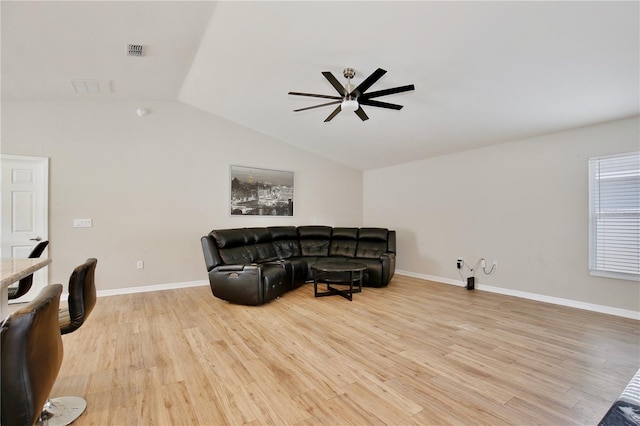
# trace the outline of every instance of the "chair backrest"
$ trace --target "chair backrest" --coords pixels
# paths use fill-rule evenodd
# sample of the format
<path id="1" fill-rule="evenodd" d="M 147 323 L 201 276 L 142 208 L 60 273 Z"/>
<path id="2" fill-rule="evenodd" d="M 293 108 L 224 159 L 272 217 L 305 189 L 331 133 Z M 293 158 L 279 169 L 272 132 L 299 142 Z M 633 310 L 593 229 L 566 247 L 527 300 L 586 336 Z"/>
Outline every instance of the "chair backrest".
<path id="1" fill-rule="evenodd" d="M 16 299 L 24 295 L 31 289 L 33 281 L 33 274 L 31 274 L 20 280 L 19 280 L 17 288 L 13 292 L 14 288 L 10 288 L 9 293 L 9 299 Z M 32 250 L 28 257 L 29 258 L 39 258 L 49 243 L 49 241 L 42 241 L 37 244 Z"/>
<path id="2" fill-rule="evenodd" d="M 69 322 L 60 328 L 63 335 L 77 330 L 86 320 L 93 309 L 96 302 L 95 271 L 97 263 L 97 259 L 93 258 L 89 258 L 81 265 L 75 268 L 69 280 L 69 294 L 68 298 Z"/>
<path id="3" fill-rule="evenodd" d="M 34 247 L 28 257 L 31 258 L 39 258 L 49 243 L 49 241 L 41 241 Z"/>
<path id="4" fill-rule="evenodd" d="M 63 289 L 62 284 L 54 284 L 45 287 L 34 300 L 10 315 L 3 326 L 0 345 L 1 349 L 1 411 L 0 422 L 4 425 L 32 425 L 37 420 L 56 380 L 63 358 L 63 346 L 58 321 L 59 300 Z"/>

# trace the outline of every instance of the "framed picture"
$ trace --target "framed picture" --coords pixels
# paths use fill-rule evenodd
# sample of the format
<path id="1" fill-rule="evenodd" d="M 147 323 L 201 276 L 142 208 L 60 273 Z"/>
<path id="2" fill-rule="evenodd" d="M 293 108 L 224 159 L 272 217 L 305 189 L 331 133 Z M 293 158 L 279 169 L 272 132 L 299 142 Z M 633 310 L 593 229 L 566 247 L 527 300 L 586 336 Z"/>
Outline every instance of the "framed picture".
<path id="1" fill-rule="evenodd" d="M 230 209 L 231 215 L 256 215 L 279 216 L 293 216 L 294 178 L 293 172 L 231 165 L 230 170 Z"/>

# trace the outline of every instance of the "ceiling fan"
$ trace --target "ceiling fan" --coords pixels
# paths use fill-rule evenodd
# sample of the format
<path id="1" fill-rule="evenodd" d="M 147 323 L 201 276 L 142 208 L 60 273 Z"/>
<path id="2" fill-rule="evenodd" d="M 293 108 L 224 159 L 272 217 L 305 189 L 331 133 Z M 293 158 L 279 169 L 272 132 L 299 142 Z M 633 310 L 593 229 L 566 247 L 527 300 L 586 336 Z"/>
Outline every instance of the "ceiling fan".
<path id="1" fill-rule="evenodd" d="M 343 75 L 347 79 L 347 83 L 343 86 L 331 72 L 326 71 L 321 74 L 329 81 L 339 94 L 341 96 L 336 96 L 295 92 L 289 92 L 290 95 L 313 97 L 328 99 L 333 99 L 333 101 L 309 107 L 293 110 L 297 112 L 317 108 L 325 106 L 338 104 L 337 108 L 323 121 L 327 122 L 333 119 L 342 110 L 355 112 L 362 121 L 370 119 L 362 109 L 362 105 L 391 109 L 400 110 L 404 106 L 395 104 L 373 100 L 375 98 L 387 95 L 408 91 L 415 90 L 414 84 L 371 92 L 365 92 L 386 73 L 386 70 L 379 68 L 370 75 L 356 87 L 351 84 L 351 80 L 355 75 L 355 70 L 352 68 L 344 68 Z"/>

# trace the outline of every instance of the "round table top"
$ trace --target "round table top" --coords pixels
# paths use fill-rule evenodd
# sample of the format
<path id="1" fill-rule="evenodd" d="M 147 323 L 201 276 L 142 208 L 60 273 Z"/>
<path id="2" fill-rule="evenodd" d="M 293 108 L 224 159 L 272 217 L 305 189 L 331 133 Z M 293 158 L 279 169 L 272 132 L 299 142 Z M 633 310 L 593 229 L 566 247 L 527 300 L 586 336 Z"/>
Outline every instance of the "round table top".
<path id="1" fill-rule="evenodd" d="M 367 266 L 364 264 L 355 262 L 339 261 L 329 261 L 327 262 L 317 263 L 312 265 L 311 268 L 321 272 L 356 272 L 366 270 Z"/>

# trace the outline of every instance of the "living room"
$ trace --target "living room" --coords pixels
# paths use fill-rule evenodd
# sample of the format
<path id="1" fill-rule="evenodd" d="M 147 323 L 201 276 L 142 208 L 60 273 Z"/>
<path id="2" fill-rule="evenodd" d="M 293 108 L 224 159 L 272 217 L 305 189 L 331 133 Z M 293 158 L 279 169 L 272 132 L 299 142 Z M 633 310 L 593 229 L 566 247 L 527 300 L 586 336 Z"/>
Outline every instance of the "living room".
<path id="1" fill-rule="evenodd" d="M 454 263 L 460 255 L 473 263 L 481 257 L 500 263 L 492 276 L 478 276 L 478 283 L 495 289 L 583 304 L 637 316 L 640 308 L 638 283 L 588 276 L 587 159 L 592 157 L 636 150 L 638 139 L 638 117 L 631 112 L 609 113 L 607 122 L 541 135 L 475 148 L 473 139 L 466 150 L 369 170 L 357 170 L 244 127 L 179 101 L 158 99 L 118 100 L 119 93 L 101 95 L 65 94 L 66 100 L 42 99 L 29 92 L 19 101 L 11 99 L 11 73 L 5 72 L 3 105 L 2 153 L 50 158 L 50 234 L 65 245 L 51 244 L 50 254 L 57 259 L 50 267 L 51 281 L 62 282 L 81 257 L 90 252 L 110 263 L 99 271 L 100 291 L 206 280 L 198 238 L 213 228 L 277 225 L 383 226 L 398 231 L 398 269 L 422 277 L 451 282 L 460 280 Z M 233 217 L 228 214 L 229 165 L 243 165 L 295 172 L 295 216 L 268 221 L 263 217 Z M 10 16 L 11 8 L 20 6 L 20 2 L 9 3 L 3 9 L 6 49 L 4 66 L 25 72 L 9 55 L 13 25 L 22 25 L 21 34 L 39 22 L 32 10 L 29 25 Z M 284 112 L 292 126 L 297 119 L 314 121 L 314 128 L 342 123 L 323 123 L 324 111 L 310 117 L 298 116 L 289 111 L 300 104 L 287 99 L 292 105 Z M 53 2 L 50 11 L 39 6 L 42 16 L 73 15 L 62 3 Z M 93 228 L 72 228 L 72 220 L 79 217 L 93 218 Z M 321 68 L 303 79 L 322 84 Z M 400 120 L 408 107 L 392 116 L 377 121 Z M 142 105 L 149 109 L 149 114 L 141 118 L 134 112 Z M 357 151 L 366 150 L 367 141 L 355 141 Z M 399 103 L 407 103 L 415 93 L 403 94 Z M 373 125 L 373 118 L 367 122 L 354 121 L 351 125 Z M 136 270 L 136 260 L 144 260 L 145 269 Z M 104 22 L 88 10 L 84 12 L 98 22 Z M 70 72 L 69 79 L 89 71 Z M 413 83 L 398 75 L 399 83 Z M 136 63 L 128 65 L 130 72 L 135 71 Z"/>
<path id="2" fill-rule="evenodd" d="M 589 275 L 588 159 L 639 150 L 637 3 L 547 2 L 544 10 L 532 16 L 549 18 L 540 28 L 541 47 L 532 53 L 526 74 L 503 73 L 514 92 L 502 91 L 493 78 L 482 93 L 471 92 L 460 76 L 467 63 L 453 56 L 455 46 L 434 47 L 446 38 L 427 34 L 412 41 L 396 42 L 397 54 L 347 40 L 341 46 L 319 46 L 322 32 L 305 40 L 310 50 L 285 50 L 276 59 L 286 62 L 275 70 L 265 58 L 278 47 L 259 55 L 270 44 L 257 18 L 247 16 L 238 32 L 247 34 L 248 41 L 235 44 L 235 33 L 223 40 L 218 25 L 253 11 L 260 17 L 267 5 L 227 2 L 205 5 L 162 2 L 176 10 L 154 12 L 160 3 L 124 2 L 116 5 L 81 2 L 2 2 L 2 154 L 49 158 L 49 282 L 67 282 L 71 270 L 88 257 L 100 259 L 95 279 L 101 296 L 208 285 L 199 238 L 213 229 L 282 225 L 377 226 L 397 230 L 397 276 L 462 286 L 455 259 L 462 257 L 472 265 L 481 258 L 499 263 L 491 276 L 476 271 L 476 291 L 498 293 L 640 320 L 640 289 L 637 282 Z M 405 106 L 400 112 L 367 108 L 368 122 L 344 113 L 324 124 L 329 109 L 292 113 L 315 102 L 285 96 L 289 90 L 333 93 L 320 73 L 329 70 L 340 78 L 345 66 L 354 66 L 360 80 L 380 66 L 389 71 L 379 88 L 416 83 L 416 90 L 388 99 Z M 229 168 L 233 164 L 294 172 L 295 206 L 294 217 L 236 217 L 229 214 Z M 150 16 L 167 19 L 155 25 L 171 35 L 174 27 L 194 26 L 179 75 L 159 77 L 151 72 L 162 68 L 134 61 L 159 61 L 161 48 L 134 26 Z M 477 5 L 459 4 L 459 44 L 473 44 L 461 52 L 468 54 L 488 44 L 464 25 L 478 24 Z M 94 34 L 113 36 L 111 26 L 123 35 L 108 42 L 122 56 L 127 42 L 147 43 L 147 57 L 115 59 Z M 77 94 L 68 85 L 71 79 L 113 79 L 113 94 Z M 430 127 L 417 139 L 425 153 L 401 150 L 402 129 L 422 118 Z M 446 110 L 488 99 L 492 93 L 515 103 L 473 114 L 464 107 L 447 116 Z M 513 32 L 533 15 L 517 12 L 512 25 L 497 26 L 511 12 L 505 4 L 486 25 Z M 241 110 L 263 125 L 277 105 L 283 107 L 272 134 L 241 121 Z M 451 73 L 419 69 L 417 55 L 450 62 Z M 481 63 L 482 50 L 473 59 L 481 81 L 505 64 Z M 326 17 L 339 12 L 353 15 L 368 2 L 348 5 L 333 4 Z M 297 3 L 275 22 L 288 19 L 303 27 Z M 235 64 L 253 53 L 257 58 L 250 73 Z M 516 42 L 495 47 L 503 56 L 516 55 Z M 436 2 L 423 13 L 440 16 L 448 2 Z M 271 96 L 272 85 L 281 97 L 258 103 L 249 95 Z M 92 218 L 92 228 L 73 228 L 75 218 Z M 85 51 L 94 63 L 62 59 Z M 122 65 L 120 80 L 109 75 L 111 61 Z M 576 33 L 557 30 L 574 15 Z M 151 96 L 142 83 L 147 78 L 152 89 L 164 83 L 164 89 Z M 270 136 L 290 126 L 290 140 Z M 254 51 L 244 52 L 247 43 L 264 38 Z M 530 122 L 525 119 L 537 109 L 549 109 Z M 327 143 L 307 147 L 304 142 L 319 137 Z M 563 72 L 557 80 L 548 80 L 554 66 Z M 211 68 L 212 57 L 221 54 L 222 66 Z M 114 24 L 129 12 L 128 27 Z M 335 59 L 312 55 L 328 49 Z M 608 32 L 602 46 L 579 41 L 596 41 Z M 333 23 L 321 21 L 329 31 L 339 31 Z M 557 56 L 573 45 L 578 51 L 566 50 L 568 61 Z M 176 12 L 191 6 L 190 18 Z M 551 12 L 560 12 L 564 20 L 553 21 Z M 444 23 L 434 30 L 454 32 Z M 449 141 L 442 126 L 457 136 Z M 461 84 L 450 91 L 448 79 Z M 135 113 L 141 106 L 148 112 L 143 117 Z M 517 109 L 526 101 L 532 102 L 523 112 Z M 544 54 L 555 43 L 562 47 Z M 281 71 L 291 65 L 291 76 Z M 176 24 L 172 15 L 186 20 Z"/>

